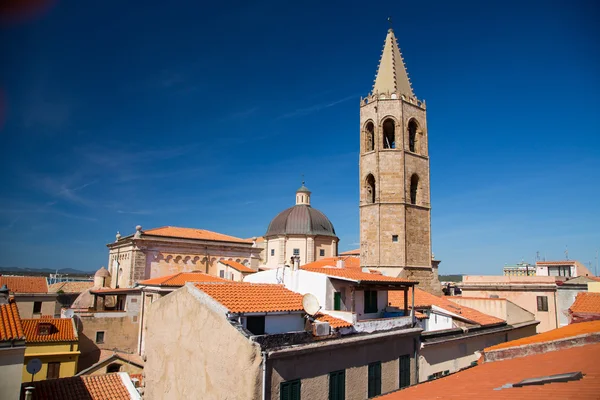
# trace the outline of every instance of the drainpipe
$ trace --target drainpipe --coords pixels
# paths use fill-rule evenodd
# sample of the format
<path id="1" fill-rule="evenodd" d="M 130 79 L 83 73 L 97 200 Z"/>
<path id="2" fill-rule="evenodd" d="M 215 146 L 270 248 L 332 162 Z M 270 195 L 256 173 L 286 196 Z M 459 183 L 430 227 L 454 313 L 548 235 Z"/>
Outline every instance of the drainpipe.
<path id="1" fill-rule="evenodd" d="M 553 294 L 554 300 L 555 310 L 554 315 L 555 313 L 555 328 L 559 328 L 558 316 L 557 299 L 557 290 L 555 287 L 555 290 Z"/>
<path id="2" fill-rule="evenodd" d="M 267 383 L 266 385 L 267 373 L 267 365 L 266 367 L 267 359 L 267 354 L 264 350 L 262 353 L 262 400 L 266 400 L 266 391 Z"/>
<path id="3" fill-rule="evenodd" d="M 416 323 L 415 316 L 414 302 L 415 296 L 415 287 L 413 284 L 412 289 L 412 300 L 411 313 L 412 327 L 415 327 Z"/>
<path id="4" fill-rule="evenodd" d="M 415 384 L 419 384 L 419 352 L 418 352 L 420 344 L 420 340 L 417 339 L 420 338 L 420 334 L 417 338 L 416 336 L 413 342 L 414 342 L 414 352 L 415 372 Z"/>

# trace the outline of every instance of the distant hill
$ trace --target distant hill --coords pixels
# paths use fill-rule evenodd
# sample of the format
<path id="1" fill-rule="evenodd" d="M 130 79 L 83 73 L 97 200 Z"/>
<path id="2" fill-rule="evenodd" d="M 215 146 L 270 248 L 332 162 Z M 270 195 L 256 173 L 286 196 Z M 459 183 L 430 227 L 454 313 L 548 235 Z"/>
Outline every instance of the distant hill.
<path id="1" fill-rule="evenodd" d="M 463 278 L 463 275 L 461 274 L 453 274 L 449 275 L 439 275 L 439 281 L 450 282 L 462 282 Z"/>
<path id="2" fill-rule="evenodd" d="M 56 273 L 74 276 L 92 276 L 94 273 L 94 271 L 84 271 L 71 268 L 56 269 L 42 268 L 31 268 L 9 267 L 4 267 L 0 266 L 0 274 L 4 274 L 32 276 L 50 276 L 48 275 Z"/>

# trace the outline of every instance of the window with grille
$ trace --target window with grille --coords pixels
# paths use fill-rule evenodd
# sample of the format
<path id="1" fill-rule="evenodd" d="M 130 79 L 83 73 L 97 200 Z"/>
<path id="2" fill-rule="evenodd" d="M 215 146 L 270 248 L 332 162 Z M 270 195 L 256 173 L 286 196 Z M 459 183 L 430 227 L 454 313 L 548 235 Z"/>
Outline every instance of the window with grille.
<path id="1" fill-rule="evenodd" d="M 43 302 L 34 302 L 33 307 L 33 312 L 34 314 L 41 313 L 42 303 Z"/>
<path id="2" fill-rule="evenodd" d="M 399 388 L 401 389 L 410 386 L 410 355 L 404 355 L 399 357 Z"/>
<path id="3" fill-rule="evenodd" d="M 329 374 L 329 400 L 345 400 L 345 369 L 340 371 L 336 371 Z"/>
<path id="4" fill-rule="evenodd" d="M 104 331 L 97 331 L 96 334 L 96 338 L 95 342 L 98 344 L 100 344 L 104 343 L 104 339 L 105 333 Z"/>
<path id="5" fill-rule="evenodd" d="M 301 382 L 298 378 L 297 380 L 288 381 L 280 383 L 280 400 L 301 400 Z"/>
<path id="6" fill-rule="evenodd" d="M 271 256 L 274 256 L 275 254 L 275 249 L 271 249 Z"/>
<path id="7" fill-rule="evenodd" d="M 537 310 L 540 311 L 548 311 L 548 300 L 547 296 L 537 296 Z"/>
<path id="8" fill-rule="evenodd" d="M 293 251 L 293 255 L 295 256 L 299 256 L 300 254 L 300 249 L 298 248 L 294 248 Z"/>
<path id="9" fill-rule="evenodd" d="M 325 251 L 324 249 L 320 249 L 320 253 L 319 253 L 321 257 L 325 256 Z"/>
<path id="10" fill-rule="evenodd" d="M 381 394 L 381 362 L 375 362 L 368 365 L 368 398 L 370 398 Z"/>

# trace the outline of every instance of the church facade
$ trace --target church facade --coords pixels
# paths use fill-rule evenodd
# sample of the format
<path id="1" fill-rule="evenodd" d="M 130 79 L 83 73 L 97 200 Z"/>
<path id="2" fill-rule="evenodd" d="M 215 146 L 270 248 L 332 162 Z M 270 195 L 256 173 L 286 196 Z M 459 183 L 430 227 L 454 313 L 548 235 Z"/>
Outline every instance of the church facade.
<path id="1" fill-rule="evenodd" d="M 421 288 L 437 294 L 441 292 L 437 275 L 437 262 L 432 262 L 431 241 L 431 227 L 430 180 L 426 102 L 417 99 L 413 91 L 393 29 L 388 30 L 374 85 L 370 94 L 360 101 L 360 160 L 359 164 L 360 184 L 360 254 L 362 267 L 375 268 L 390 276 L 401 276 L 419 281 Z"/>

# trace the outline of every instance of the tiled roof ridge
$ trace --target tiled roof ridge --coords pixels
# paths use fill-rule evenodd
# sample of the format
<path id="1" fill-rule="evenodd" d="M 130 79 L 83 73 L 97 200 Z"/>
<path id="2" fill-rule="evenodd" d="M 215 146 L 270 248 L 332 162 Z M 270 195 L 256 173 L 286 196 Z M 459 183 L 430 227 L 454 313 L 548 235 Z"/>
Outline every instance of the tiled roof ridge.
<path id="1" fill-rule="evenodd" d="M 227 265 L 232 268 L 236 269 L 239 272 L 256 272 L 256 271 L 249 267 L 239 262 L 232 260 L 219 260 L 219 262 L 220 262 Z"/>
<path id="2" fill-rule="evenodd" d="M 41 319 L 37 318 L 21 319 L 27 343 L 58 342 L 73 342 L 78 341 L 78 335 L 73 318 L 52 318 L 54 317 Z M 48 323 L 52 325 L 54 329 L 54 331 L 46 335 L 40 335 L 38 332 L 38 327 L 40 323 Z"/>
<path id="3" fill-rule="evenodd" d="M 25 336 L 19 312 L 14 296 L 9 296 L 8 300 L 8 304 L 4 304 L 0 306 L 0 341 L 17 340 L 24 340 Z"/>

